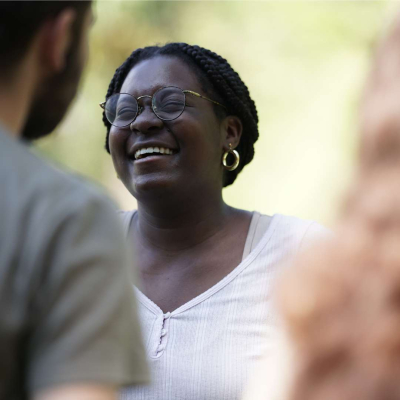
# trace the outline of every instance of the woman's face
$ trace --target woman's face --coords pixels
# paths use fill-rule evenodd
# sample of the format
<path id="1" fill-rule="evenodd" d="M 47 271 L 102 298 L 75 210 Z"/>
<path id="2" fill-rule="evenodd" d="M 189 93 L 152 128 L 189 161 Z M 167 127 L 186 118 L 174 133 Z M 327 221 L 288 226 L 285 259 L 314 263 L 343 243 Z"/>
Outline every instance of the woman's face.
<path id="1" fill-rule="evenodd" d="M 185 110 L 177 119 L 172 121 L 161 121 L 151 109 L 151 99 L 146 97 L 139 100 L 139 105 L 144 108 L 131 125 L 131 129 L 127 127 L 123 128 L 111 127 L 109 138 L 110 151 L 116 172 L 130 193 L 140 201 L 153 200 L 160 198 L 155 196 L 170 193 L 181 195 L 199 193 L 205 194 L 209 191 L 222 189 L 223 168 L 221 164 L 221 158 L 224 150 L 223 146 L 225 138 L 224 123 L 218 119 L 214 112 L 212 102 L 187 94 Z M 124 82 L 120 91 L 122 93 L 128 93 L 136 97 L 147 95 L 152 96 L 158 89 L 168 86 L 175 86 L 185 90 L 190 90 L 205 95 L 195 75 L 187 65 L 175 57 L 158 56 L 151 59 L 142 61 L 131 70 Z M 163 154 L 148 154 L 138 160 L 135 156 L 140 149 L 156 148 L 169 149 Z"/>

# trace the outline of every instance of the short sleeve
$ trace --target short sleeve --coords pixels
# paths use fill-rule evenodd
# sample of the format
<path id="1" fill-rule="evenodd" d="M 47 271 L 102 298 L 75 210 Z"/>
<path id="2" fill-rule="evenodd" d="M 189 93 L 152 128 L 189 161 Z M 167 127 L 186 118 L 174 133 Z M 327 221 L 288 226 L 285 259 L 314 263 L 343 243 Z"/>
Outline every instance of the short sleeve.
<path id="1" fill-rule="evenodd" d="M 99 196 L 87 196 L 72 207 L 67 198 L 56 208 L 57 212 L 50 213 L 46 216 L 42 230 L 49 236 L 42 243 L 47 243 L 40 251 L 40 283 L 31 308 L 33 314 L 31 331 L 29 332 L 27 370 L 28 389 L 33 391 L 50 386 L 67 383 L 92 382 L 116 385 L 132 385 L 146 383 L 148 379 L 148 374 L 138 321 L 132 282 L 127 258 L 122 230 L 112 207 Z"/>

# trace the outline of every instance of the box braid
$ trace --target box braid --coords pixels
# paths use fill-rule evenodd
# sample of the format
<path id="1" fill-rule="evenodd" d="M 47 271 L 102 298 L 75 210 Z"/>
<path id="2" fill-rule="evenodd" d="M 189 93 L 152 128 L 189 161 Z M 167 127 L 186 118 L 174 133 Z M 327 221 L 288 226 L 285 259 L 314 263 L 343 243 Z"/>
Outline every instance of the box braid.
<path id="1" fill-rule="evenodd" d="M 258 116 L 255 104 L 251 98 L 247 87 L 236 72 L 232 68 L 226 59 L 211 51 L 198 46 L 192 46 L 185 43 L 171 43 L 164 46 L 151 46 L 135 50 L 116 71 L 111 81 L 107 92 L 106 99 L 115 93 L 119 92 L 124 81 L 132 68 L 141 61 L 163 55 L 176 57 L 180 59 L 193 69 L 203 89 L 207 95 L 212 96 L 226 106 L 228 114 L 237 116 L 242 121 L 243 131 L 240 143 L 236 149 L 240 155 L 240 164 L 236 170 L 224 173 L 224 187 L 232 184 L 243 167 L 254 158 L 254 144 L 259 135 L 258 128 Z M 107 128 L 106 149 L 110 153 L 108 141 L 111 126 L 103 112 L 103 122 Z M 221 117 L 221 107 L 214 106 L 217 117 Z"/>

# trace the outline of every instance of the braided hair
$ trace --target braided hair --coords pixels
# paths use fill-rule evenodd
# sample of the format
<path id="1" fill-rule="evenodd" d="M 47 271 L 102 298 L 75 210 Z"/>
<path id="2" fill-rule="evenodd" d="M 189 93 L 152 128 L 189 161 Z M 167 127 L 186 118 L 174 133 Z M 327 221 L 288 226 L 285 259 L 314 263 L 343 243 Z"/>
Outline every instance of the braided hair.
<path id="1" fill-rule="evenodd" d="M 115 93 L 119 92 L 125 79 L 133 67 L 140 62 L 158 56 L 172 56 L 180 59 L 192 68 L 202 88 L 208 96 L 213 96 L 216 100 L 225 105 L 227 110 L 222 111 L 222 107 L 214 106 L 217 117 L 222 118 L 222 112 L 237 116 L 241 120 L 243 127 L 243 133 L 239 144 L 236 149 L 240 155 L 240 163 L 237 169 L 229 172 L 225 170 L 224 181 L 224 187 L 233 183 L 239 172 L 254 158 L 254 144 L 259 135 L 258 128 L 258 116 L 255 104 L 251 98 L 247 87 L 238 75 L 224 58 L 213 52 L 198 46 L 192 46 L 185 43 L 170 43 L 163 46 L 151 46 L 135 50 L 116 71 L 111 81 L 106 95 L 106 99 Z M 109 143 L 109 134 L 111 126 L 103 112 L 103 122 L 107 128 L 106 149 L 110 154 Z"/>

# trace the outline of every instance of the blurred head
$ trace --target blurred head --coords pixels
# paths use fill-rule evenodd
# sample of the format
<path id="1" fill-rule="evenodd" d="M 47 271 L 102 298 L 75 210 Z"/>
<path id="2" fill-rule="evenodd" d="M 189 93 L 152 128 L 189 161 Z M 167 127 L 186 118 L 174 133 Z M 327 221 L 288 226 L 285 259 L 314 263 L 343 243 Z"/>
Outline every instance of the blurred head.
<path id="1" fill-rule="evenodd" d="M 400 19 L 400 14 L 378 48 L 364 96 L 361 111 L 361 153 L 358 176 L 347 199 L 335 240 L 302 256 L 288 273 L 280 288 L 280 303 L 295 355 L 294 372 L 294 382 L 289 400 L 331 400 L 336 399 L 397 400 L 400 394 L 400 229 Z"/>
<path id="2" fill-rule="evenodd" d="M 103 120 L 107 128 L 106 150 L 111 153 L 118 174 L 131 193 L 136 195 L 146 171 L 135 169 L 134 164 L 129 167 L 129 152 L 131 148 L 136 149 L 136 143 L 150 137 L 168 145 L 178 156 L 174 161 L 174 168 L 168 169 L 163 167 L 164 178 L 159 174 L 147 174 L 146 182 L 174 181 L 181 186 L 189 186 L 213 178 L 220 187 L 230 185 L 244 166 L 250 162 L 254 155 L 254 143 L 258 137 L 258 118 L 255 105 L 249 94 L 247 87 L 225 59 L 210 51 L 197 46 L 191 46 L 184 43 L 172 43 L 161 47 L 156 46 L 135 50 L 117 70 L 109 86 L 106 99 L 116 93 L 127 93 L 137 97 L 145 95 L 151 96 L 162 86 L 176 86 L 184 90 L 192 90 L 221 104 L 225 107 L 190 95 L 186 95 L 186 107 L 181 116 L 173 121 L 162 121 L 155 116 L 150 107 L 151 100 L 142 99 L 144 110 L 136 119 L 132 126 L 122 129 L 111 126 L 103 114 Z M 229 141 L 240 154 L 240 164 L 236 170 L 229 172 L 224 170 L 221 163 L 222 156 L 228 147 Z"/>
<path id="3" fill-rule="evenodd" d="M 381 40 L 375 52 L 375 58 L 365 89 L 364 95 L 361 104 L 360 124 L 361 138 L 361 167 L 365 169 L 371 167 L 386 166 L 390 163 L 399 162 L 400 144 L 400 24 L 400 12 L 392 22 L 387 33 Z"/>
<path id="4" fill-rule="evenodd" d="M 43 52 L 50 51 L 56 51 L 57 41 L 68 40 L 69 44 L 63 65 L 58 71 L 47 72 L 43 70 L 43 77 L 38 83 L 31 103 L 31 107 L 21 136 L 29 140 L 38 138 L 51 132 L 62 119 L 76 93 L 79 81 L 87 56 L 87 38 L 92 16 L 90 1 L 9 1 L 0 3 L 0 85 L 14 80 L 18 65 L 22 62 L 39 31 L 43 28 L 48 35 L 43 41 Z M 64 16 L 72 10 L 73 14 L 72 22 L 65 32 L 57 32 L 63 21 Z"/>

